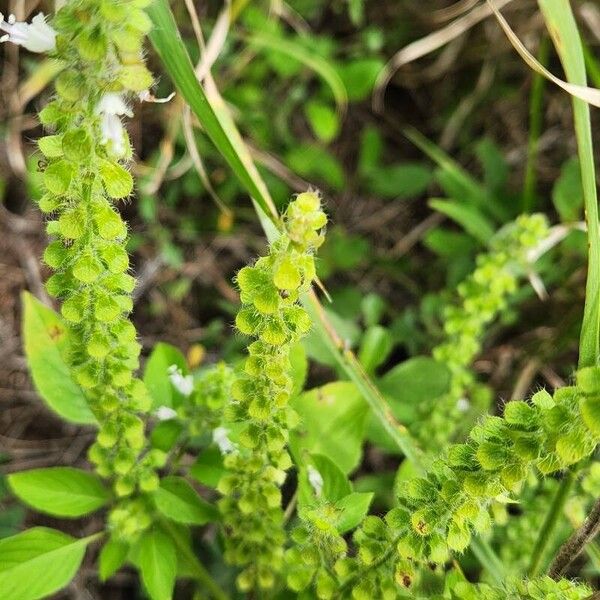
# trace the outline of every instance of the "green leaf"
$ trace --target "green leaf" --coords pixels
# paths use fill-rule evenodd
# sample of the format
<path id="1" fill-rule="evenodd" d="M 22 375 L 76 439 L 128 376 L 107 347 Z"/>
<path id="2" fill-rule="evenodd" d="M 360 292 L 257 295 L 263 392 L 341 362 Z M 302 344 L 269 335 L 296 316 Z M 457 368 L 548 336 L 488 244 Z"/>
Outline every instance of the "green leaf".
<path id="1" fill-rule="evenodd" d="M 386 398 L 393 415 L 401 422 L 409 422 L 414 419 L 415 409 L 419 403 L 442 396 L 448 391 L 450 383 L 450 374 L 446 366 L 429 357 L 414 357 L 392 368 L 379 381 L 379 388 Z M 371 418 L 368 430 L 368 437 L 375 444 L 391 452 L 395 452 L 399 449 L 377 420 Z"/>
<path id="2" fill-rule="evenodd" d="M 344 185 L 345 174 L 342 166 L 338 160 L 326 150 L 315 145 L 305 144 L 296 144 L 288 153 L 286 157 L 286 161 L 289 167 L 301 176 L 311 179 L 316 179 L 322 181 L 335 190 L 341 190 Z"/>
<path id="3" fill-rule="evenodd" d="M 305 104 L 304 110 L 308 121 L 314 133 L 319 139 L 325 143 L 329 143 L 338 136 L 340 126 L 340 122 L 337 113 L 328 105 L 317 100 L 311 100 Z"/>
<path id="4" fill-rule="evenodd" d="M 177 393 L 170 381 L 168 374 L 168 370 L 170 366 L 175 365 L 185 374 L 187 373 L 187 367 L 185 358 L 181 352 L 175 347 L 160 341 L 154 348 L 145 366 L 143 380 L 148 390 L 154 401 L 153 403 L 154 407 L 165 406 L 172 407 Z"/>
<path id="5" fill-rule="evenodd" d="M 291 401 L 291 405 L 300 415 L 302 425 L 291 434 L 290 446 L 297 463 L 301 463 L 304 451 L 326 455 L 330 459 L 345 473 L 352 471 L 360 461 L 368 408 L 360 393 L 352 383 L 337 381 L 304 393 Z"/>
<path id="6" fill-rule="evenodd" d="M 494 234 L 495 230 L 491 222 L 476 208 L 467 204 L 454 200 L 433 199 L 428 202 L 432 208 L 444 214 L 460 225 L 469 234 L 485 246 Z"/>
<path id="7" fill-rule="evenodd" d="M 322 497 L 328 501 L 335 502 L 341 499 L 352 492 L 352 487 L 350 482 L 340 468 L 330 459 L 326 456 L 314 453 L 311 457 L 314 466 L 321 476 L 323 480 Z"/>
<path id="8" fill-rule="evenodd" d="M 162 514 L 176 522 L 185 524 L 200 525 L 218 520 L 218 512 L 214 506 L 203 500 L 185 479 L 175 476 L 169 476 L 162 480 L 159 488 L 153 495 L 156 507 Z"/>
<path id="9" fill-rule="evenodd" d="M 164 452 L 169 452 L 176 444 L 183 430 L 183 424 L 173 418 L 168 420 L 161 421 L 152 429 L 151 436 L 151 442 L 153 447 L 161 450 Z"/>
<path id="10" fill-rule="evenodd" d="M 2 600 L 36 600 L 50 596 L 66 586 L 74 577 L 83 559 L 87 545 L 99 536 L 96 535 L 81 539 L 76 539 L 56 530 L 42 527 L 37 527 L 0 541 L 0 588 Z"/>
<path id="11" fill-rule="evenodd" d="M 53 311 L 44 305 L 29 293 L 23 292 L 22 299 L 24 316 L 23 321 L 23 335 L 25 352 L 30 370 L 36 389 L 48 406 L 66 420 L 80 424 L 95 424 L 96 421 L 88 406 L 84 393 L 71 377 L 71 370 L 65 358 L 69 351 L 68 333 L 61 318 Z"/>
<path id="12" fill-rule="evenodd" d="M 579 161 L 575 156 L 564 163 L 562 167 L 559 179 L 556 181 L 552 191 L 552 200 L 562 222 L 571 222 L 579 220 L 581 217 L 584 200 L 580 166 Z"/>
<path id="13" fill-rule="evenodd" d="M 579 368 L 598 364 L 600 352 L 600 227 L 598 215 L 598 203 L 590 107 L 583 100 L 572 99 L 579 160 L 581 167 L 583 191 L 589 243 L 588 277 L 586 285 L 586 296 L 579 351 Z M 586 85 L 586 70 L 583 47 L 571 6 L 568 0 L 555 1 L 537 0 L 558 52 L 569 82 L 578 85 Z"/>
<path id="14" fill-rule="evenodd" d="M 343 112 L 346 107 L 348 99 L 347 90 L 335 69 L 331 65 L 328 60 L 310 50 L 300 43 L 292 39 L 284 39 L 262 30 L 259 34 L 252 35 L 248 40 L 249 44 L 258 48 L 262 48 L 281 53 L 303 64 L 317 73 L 328 85 L 338 106 L 339 110 Z"/>
<path id="15" fill-rule="evenodd" d="M 55 516 L 74 518 L 86 515 L 106 505 L 110 497 L 110 493 L 104 486 L 101 480 L 94 474 L 70 467 L 51 467 L 15 473 L 8 476 L 8 482 L 12 490 L 17 497 L 30 506 L 41 512 Z"/>
<path id="16" fill-rule="evenodd" d="M 383 141 L 380 133 L 378 129 L 372 126 L 366 126 L 361 135 L 359 156 L 358 163 L 358 173 L 363 177 L 368 176 L 376 169 L 379 164 L 383 150 Z"/>
<path id="17" fill-rule="evenodd" d="M 362 338 L 358 356 L 361 363 L 368 373 L 373 373 L 377 367 L 384 363 L 392 349 L 392 338 L 389 330 L 379 325 L 375 325 L 368 328 Z"/>
<path id="18" fill-rule="evenodd" d="M 209 447 L 201 452 L 197 459 L 189 470 L 189 474 L 198 482 L 209 487 L 216 488 L 219 481 L 226 471 L 223 464 L 223 456 L 217 447 Z"/>
<path id="19" fill-rule="evenodd" d="M 378 58 L 359 58 L 337 66 L 337 71 L 347 91 L 349 100 L 355 102 L 361 101 L 367 99 L 372 92 L 378 75 L 384 66 L 385 62 Z"/>
<path id="20" fill-rule="evenodd" d="M 273 202 L 265 185 L 254 165 L 247 149 L 223 101 L 214 93 L 210 100 L 195 75 L 193 66 L 178 30 L 167 0 L 154 0 L 146 10 L 154 25 L 149 37 L 167 71 L 181 94 L 197 117 L 208 136 L 225 159 L 242 185 L 261 208 L 265 217 L 273 222 L 277 220 Z"/>
<path id="21" fill-rule="evenodd" d="M 336 524 L 336 527 L 339 533 L 343 534 L 357 526 L 364 518 L 368 512 L 370 504 L 371 504 L 374 494 L 370 492 L 362 493 L 358 492 L 354 492 L 339 500 L 336 504 L 336 508 L 340 509 L 341 513 Z"/>
<path id="22" fill-rule="evenodd" d="M 411 163 L 408 162 L 387 167 L 381 167 L 375 168 L 369 172 L 368 182 L 369 190 L 373 193 L 384 198 L 409 199 L 420 195 L 425 192 L 431 182 L 433 177 L 433 173 L 430 167 L 424 164 L 415 162 Z"/>
<path id="23" fill-rule="evenodd" d="M 144 585 L 152 600 L 171 600 L 173 592 L 177 569 L 177 557 L 175 547 L 171 538 L 159 529 L 153 528 L 144 534 L 136 545 L 139 549 L 138 563 Z"/>
<path id="24" fill-rule="evenodd" d="M 126 562 L 129 546 L 125 543 L 111 538 L 102 548 L 99 557 L 99 564 L 98 569 L 100 580 L 105 581 L 114 575 L 122 566 Z"/>
<path id="25" fill-rule="evenodd" d="M 292 395 L 294 396 L 301 393 L 305 385 L 308 369 L 308 362 L 306 352 L 303 345 L 300 342 L 291 347 L 290 355 L 291 371 L 290 375 L 292 379 L 293 387 Z"/>

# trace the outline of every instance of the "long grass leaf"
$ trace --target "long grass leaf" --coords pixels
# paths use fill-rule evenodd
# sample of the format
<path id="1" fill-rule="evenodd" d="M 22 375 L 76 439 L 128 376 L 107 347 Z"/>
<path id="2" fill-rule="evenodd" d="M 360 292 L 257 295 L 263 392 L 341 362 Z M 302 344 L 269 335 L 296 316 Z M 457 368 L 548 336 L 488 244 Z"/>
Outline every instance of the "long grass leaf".
<path id="1" fill-rule="evenodd" d="M 259 175 L 241 140 L 236 127 L 229 122 L 224 124 L 222 120 L 224 114 L 215 110 L 197 79 L 194 68 L 178 30 L 167 0 L 156 0 L 146 9 L 154 25 L 150 35 L 151 41 L 175 85 L 199 120 L 210 139 L 230 166 L 242 185 L 262 210 L 275 223 L 277 219 L 277 214 L 268 190 Z"/>
<path id="2" fill-rule="evenodd" d="M 588 231 L 589 249 L 588 277 L 586 288 L 586 298 L 580 342 L 579 366 L 583 367 L 597 364 L 599 357 L 600 329 L 600 229 L 598 221 L 598 207 L 590 111 L 588 104 L 579 98 L 573 98 L 573 107 L 579 158 L 581 169 L 585 208 Z M 569 0 L 538 0 L 542 12 L 560 58 L 568 80 L 576 85 L 585 86 L 587 81 L 583 48 Z"/>

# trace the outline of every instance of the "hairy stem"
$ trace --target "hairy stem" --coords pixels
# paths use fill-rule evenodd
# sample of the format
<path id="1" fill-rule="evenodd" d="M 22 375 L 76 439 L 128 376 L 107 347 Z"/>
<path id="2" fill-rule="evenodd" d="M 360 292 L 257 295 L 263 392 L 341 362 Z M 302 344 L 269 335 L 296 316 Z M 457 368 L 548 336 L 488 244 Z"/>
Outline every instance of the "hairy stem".
<path id="1" fill-rule="evenodd" d="M 560 578 L 569 566 L 581 553 L 587 544 L 593 540 L 596 535 L 600 532 L 600 497 L 596 502 L 592 510 L 580 528 L 572 534 L 570 538 L 563 544 L 551 565 L 549 572 L 550 577 L 556 580 Z"/>

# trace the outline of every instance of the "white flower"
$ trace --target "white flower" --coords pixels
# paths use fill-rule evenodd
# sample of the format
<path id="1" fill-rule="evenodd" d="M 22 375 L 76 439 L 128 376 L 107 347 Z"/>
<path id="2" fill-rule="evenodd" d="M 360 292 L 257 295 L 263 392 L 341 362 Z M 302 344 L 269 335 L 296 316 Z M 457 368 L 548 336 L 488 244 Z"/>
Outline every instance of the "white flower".
<path id="1" fill-rule="evenodd" d="M 155 412 L 156 417 L 161 421 L 176 418 L 177 414 L 175 410 L 169 407 L 165 406 L 160 406 Z"/>
<path id="2" fill-rule="evenodd" d="M 56 47 L 56 32 L 51 26 L 47 24 L 43 13 L 39 13 L 32 19 L 31 23 L 21 22 L 17 22 L 15 16 L 11 14 L 6 21 L 0 12 L 0 30 L 6 33 L 0 38 L 0 42 L 4 42 L 9 41 L 15 44 L 20 45 L 30 51 L 40 53 L 53 51 Z"/>
<path id="3" fill-rule="evenodd" d="M 171 101 L 173 97 L 177 94 L 173 92 L 168 96 L 164 98 L 157 98 L 148 90 L 144 90 L 138 93 L 139 102 L 156 103 L 163 104 Z"/>
<path id="4" fill-rule="evenodd" d="M 184 376 L 179 368 L 175 365 L 171 365 L 168 369 L 169 378 L 173 386 L 184 396 L 189 397 L 192 393 L 194 389 L 194 381 L 191 375 Z"/>
<path id="5" fill-rule="evenodd" d="M 322 477 L 319 471 L 313 467 L 314 466 L 309 465 L 307 470 L 308 476 L 308 480 L 316 495 L 318 497 L 321 495 L 323 487 L 324 482 Z"/>
<path id="6" fill-rule="evenodd" d="M 458 400 L 456 405 L 457 409 L 461 412 L 466 412 L 470 409 L 470 405 L 469 401 L 465 398 L 463 397 Z"/>
<path id="7" fill-rule="evenodd" d="M 213 430 L 212 435 L 213 442 L 217 445 L 222 455 L 223 454 L 227 454 L 232 452 L 235 450 L 235 446 L 231 441 L 228 436 L 229 431 L 223 427 L 218 427 Z"/>
<path id="8" fill-rule="evenodd" d="M 110 143 L 113 151 L 117 156 L 122 156 L 126 150 L 126 133 L 120 117 L 124 115 L 131 118 L 134 114 L 128 107 L 120 93 L 105 93 L 96 107 L 96 113 L 101 116 L 101 122 L 102 144 L 106 145 Z"/>

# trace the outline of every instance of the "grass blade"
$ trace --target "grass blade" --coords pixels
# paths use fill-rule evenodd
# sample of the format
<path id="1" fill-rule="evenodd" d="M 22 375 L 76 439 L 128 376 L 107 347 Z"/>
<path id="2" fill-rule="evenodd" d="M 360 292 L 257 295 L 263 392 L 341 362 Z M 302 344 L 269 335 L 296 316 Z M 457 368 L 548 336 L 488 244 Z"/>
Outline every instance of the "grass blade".
<path id="1" fill-rule="evenodd" d="M 277 219 L 277 213 L 269 193 L 247 152 L 235 125 L 231 122 L 223 122 L 223 111 L 216 111 L 195 75 L 194 68 L 178 30 L 167 0 L 156 0 L 146 9 L 154 25 L 150 35 L 151 41 L 176 87 L 200 121 L 208 136 L 229 165 L 242 185 L 267 216 L 275 223 Z"/>
<path id="2" fill-rule="evenodd" d="M 579 159 L 581 167 L 589 246 L 588 277 L 586 287 L 586 296 L 580 344 L 579 368 L 597 364 L 599 356 L 600 328 L 600 229 L 598 221 L 598 210 L 590 111 L 589 105 L 581 99 L 572 98 Z M 587 82 L 585 60 L 581 40 L 569 0 L 537 0 L 563 65 L 568 81 L 576 85 L 585 86 Z"/>

